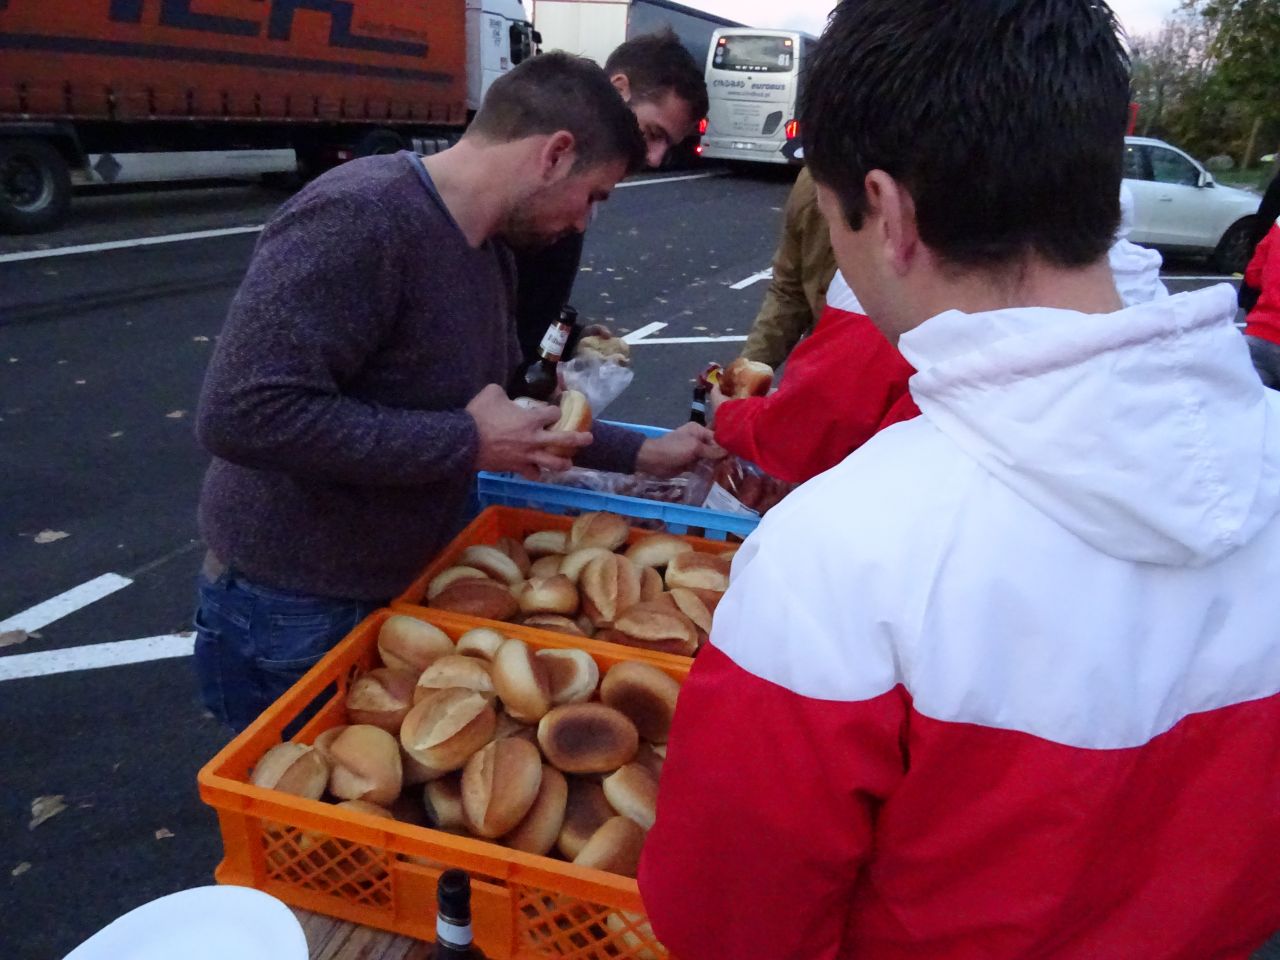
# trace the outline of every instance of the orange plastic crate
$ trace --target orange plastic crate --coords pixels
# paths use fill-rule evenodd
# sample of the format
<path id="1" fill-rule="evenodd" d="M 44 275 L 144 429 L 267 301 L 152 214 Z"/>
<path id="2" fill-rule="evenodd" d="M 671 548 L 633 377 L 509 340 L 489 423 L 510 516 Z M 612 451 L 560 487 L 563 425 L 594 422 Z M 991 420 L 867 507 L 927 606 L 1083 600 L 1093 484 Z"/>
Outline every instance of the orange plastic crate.
<path id="1" fill-rule="evenodd" d="M 370 616 L 247 729 L 214 757 L 197 775 L 201 798 L 218 812 L 225 856 L 214 873 L 219 882 L 257 888 L 297 907 L 424 940 L 434 939 L 436 884 L 443 870 L 457 866 L 472 874 L 473 927 L 477 944 L 491 960 L 542 960 L 547 957 L 580 960 L 662 960 L 668 956 L 648 927 L 635 880 L 405 823 L 362 815 L 330 805 L 250 785 L 249 772 L 268 750 L 283 740 L 283 731 L 314 701 L 323 697 L 323 705 L 293 739 L 310 744 L 323 730 L 347 722 L 344 703 L 347 688 L 358 675 L 380 665 L 376 647 L 377 631 L 393 611 L 383 610 Z M 683 683 L 690 660 L 503 624 L 502 631 L 539 649 L 577 647 L 591 654 L 603 672 L 625 660 L 647 661 Z M 438 626 L 455 639 L 476 625 L 474 621 L 432 610 L 411 614 Z"/>
<path id="2" fill-rule="evenodd" d="M 457 564 L 463 551 L 473 545 L 494 545 L 501 537 L 510 537 L 522 541 L 530 534 L 541 531 L 569 530 L 576 518 L 519 508 L 495 506 L 485 509 L 448 545 L 426 569 L 392 604 L 400 612 L 421 613 L 432 609 L 423 605 L 428 585 L 438 574 Z M 685 535 L 677 535 L 701 552 L 720 554 L 732 546 L 723 542 Z M 654 534 L 653 530 L 632 527 L 629 539 L 631 543 Z M 505 628 L 509 625 L 500 622 L 467 617 L 473 626 L 480 625 Z M 664 657 L 688 665 L 691 659 L 639 650 L 649 656 Z M 557 636 L 550 632 L 532 631 L 540 637 Z M 616 651 L 619 645 L 601 644 Z"/>

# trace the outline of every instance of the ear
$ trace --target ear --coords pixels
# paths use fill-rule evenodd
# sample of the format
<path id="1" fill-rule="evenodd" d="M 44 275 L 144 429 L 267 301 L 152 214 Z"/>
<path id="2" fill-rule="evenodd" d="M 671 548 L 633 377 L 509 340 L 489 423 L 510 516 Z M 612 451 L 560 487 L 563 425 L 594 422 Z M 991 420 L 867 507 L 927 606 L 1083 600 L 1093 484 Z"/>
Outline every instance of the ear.
<path id="1" fill-rule="evenodd" d="M 539 153 L 539 171 L 543 180 L 548 183 L 557 182 L 568 176 L 576 161 L 576 141 L 574 135 L 566 130 L 560 130 L 547 137 Z"/>
<path id="2" fill-rule="evenodd" d="M 906 275 L 920 250 L 920 240 L 913 197 L 903 185 L 883 170 L 872 170 L 866 176 L 865 185 L 870 217 L 877 232 L 886 261 L 897 274 Z"/>
<path id="3" fill-rule="evenodd" d="M 631 91 L 629 77 L 623 73 L 616 73 L 610 78 L 611 82 L 625 103 L 629 103 L 631 98 Z"/>

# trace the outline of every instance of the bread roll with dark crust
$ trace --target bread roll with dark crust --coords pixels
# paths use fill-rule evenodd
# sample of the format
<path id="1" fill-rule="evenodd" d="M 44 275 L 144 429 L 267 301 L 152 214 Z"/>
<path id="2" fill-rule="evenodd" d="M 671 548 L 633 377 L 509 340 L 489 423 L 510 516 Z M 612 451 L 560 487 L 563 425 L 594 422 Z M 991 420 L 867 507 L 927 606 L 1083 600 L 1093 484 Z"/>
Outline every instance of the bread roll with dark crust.
<path id="1" fill-rule="evenodd" d="M 728 589 L 731 565 L 729 560 L 715 555 L 695 552 L 676 556 L 667 567 L 665 581 L 668 588 L 683 587 L 712 590 L 722 592 Z"/>
<path id="2" fill-rule="evenodd" d="M 634 762 L 624 766 L 601 782 L 606 798 L 617 813 L 632 820 L 647 831 L 652 828 L 656 819 L 656 808 L 658 792 L 658 781 L 647 768 Z"/>
<path id="3" fill-rule="evenodd" d="M 440 593 L 430 604 L 433 608 L 477 618 L 504 621 L 512 620 L 519 612 L 518 603 L 508 587 L 490 580 L 475 580 L 469 579 L 456 582 Z"/>
<path id="4" fill-rule="evenodd" d="M 635 726 L 625 714 L 602 703 L 579 703 L 556 707 L 544 716 L 538 726 L 538 741 L 547 760 L 563 772 L 584 774 L 610 772 L 631 761 L 638 750 L 639 736 Z"/>
<path id="5" fill-rule="evenodd" d="M 536 614 L 523 619 L 523 625 L 531 628 L 558 633 L 571 636 L 587 637 L 578 622 L 563 616 L 550 614 Z"/>
<path id="6" fill-rule="evenodd" d="M 535 560 L 549 556 L 561 556 L 569 552 L 568 544 L 569 536 L 568 531 L 557 530 L 555 531 L 541 531 L 533 533 L 525 538 L 523 545 L 529 556 Z"/>
<path id="7" fill-rule="evenodd" d="M 330 774 L 330 765 L 324 754 L 309 744 L 286 742 L 271 747 L 251 771 L 250 782 L 254 785 L 317 801 L 324 793 Z"/>
<path id="8" fill-rule="evenodd" d="M 565 390 L 561 395 L 559 403 L 561 414 L 559 420 L 547 430 L 553 433 L 574 433 L 590 431 L 593 419 L 590 405 L 585 395 L 576 390 Z M 571 461 L 578 452 L 576 447 L 548 444 L 546 450 Z"/>
<path id="9" fill-rule="evenodd" d="M 657 749 L 651 744 L 642 742 L 633 763 L 643 766 L 655 779 L 660 781 L 662 771 L 665 761 L 665 757 L 658 753 Z"/>
<path id="10" fill-rule="evenodd" d="M 614 554 L 607 554 L 591 561 L 582 572 L 579 584 L 584 613 L 588 616 L 596 627 L 609 627 L 624 612 L 641 601 L 641 581 L 640 570 L 627 558 Z"/>
<path id="11" fill-rule="evenodd" d="M 605 822 L 591 838 L 573 861 L 576 865 L 597 869 L 634 879 L 637 873 L 640 857 L 646 834 L 643 828 L 627 817 L 617 816 Z"/>
<path id="12" fill-rule="evenodd" d="M 461 635 L 458 639 L 456 650 L 457 654 L 480 659 L 487 662 L 491 662 L 500 647 L 507 638 L 502 634 L 490 628 L 475 628 Z"/>
<path id="13" fill-rule="evenodd" d="M 632 661 L 624 661 L 611 668 L 605 676 L 600 687 L 601 701 L 628 717 L 644 740 L 658 745 L 667 742 L 681 685 L 664 672 L 648 664 Z"/>
<path id="14" fill-rule="evenodd" d="M 773 367 L 766 364 L 739 357 L 726 367 L 721 376 L 719 385 L 722 392 L 727 398 L 743 398 L 766 395 L 772 386 L 774 375 Z"/>
<path id="15" fill-rule="evenodd" d="M 676 609 L 673 601 L 668 599 L 638 604 L 622 615 L 615 624 L 615 629 L 648 649 L 664 649 L 690 657 L 697 650 L 698 634 L 696 625 Z"/>
<path id="16" fill-rule="evenodd" d="M 680 612 L 692 621 L 702 633 L 709 633 L 712 625 L 712 613 L 699 595 L 689 588 L 677 587 L 671 590 L 669 594 Z"/>
<path id="17" fill-rule="evenodd" d="M 462 688 L 477 692 L 487 697 L 496 696 L 489 663 L 478 658 L 454 654 L 438 659 L 418 678 L 413 695 L 414 702 L 418 702 L 435 691 L 452 688 Z"/>
<path id="18" fill-rule="evenodd" d="M 378 638 L 378 650 L 384 665 L 390 668 L 404 671 L 417 676 L 439 657 L 454 652 L 454 642 L 441 630 L 433 625 L 406 615 L 393 614 L 380 626 Z"/>
<path id="19" fill-rule="evenodd" d="M 575 550 L 563 558 L 560 567 L 560 572 L 569 578 L 575 585 L 579 585 L 581 576 L 586 566 L 595 559 L 612 555 L 611 551 L 601 547 L 588 547 L 579 550 Z"/>
<path id="20" fill-rule="evenodd" d="M 435 599 L 442 592 L 455 582 L 464 579 L 490 579 L 486 573 L 473 567 L 465 566 L 455 566 L 449 568 L 437 575 L 429 582 L 425 597 L 428 602 Z"/>
<path id="21" fill-rule="evenodd" d="M 543 613 L 570 616 L 577 613 L 579 606 L 579 590 L 567 576 L 557 574 L 548 578 L 532 579 L 521 585 L 517 592 L 517 598 L 522 614 L 531 615 Z"/>
<path id="22" fill-rule="evenodd" d="M 641 602 L 653 601 L 661 597 L 665 591 L 664 583 L 661 575 L 654 567 L 644 567 L 641 571 Z"/>
<path id="23" fill-rule="evenodd" d="M 549 679 L 545 667 L 535 656 L 527 644 L 520 640 L 510 639 L 503 644 L 494 660 L 493 677 L 496 690 L 504 705 L 506 712 L 515 719 L 527 723 L 536 723 L 552 708 Z"/>
<path id="24" fill-rule="evenodd" d="M 631 532 L 625 520 L 617 515 L 605 512 L 593 512 L 584 514 L 576 518 L 570 532 L 569 541 L 570 552 L 591 547 L 598 547 L 611 552 L 618 549 L 626 543 Z"/>
<path id="25" fill-rule="evenodd" d="M 504 536 L 494 545 L 509 557 L 516 565 L 520 572 L 522 577 L 528 577 L 531 566 L 531 558 L 521 542 L 513 538 Z"/>
<path id="26" fill-rule="evenodd" d="M 460 773 L 453 773 L 446 777 L 427 784 L 423 792 L 423 804 L 429 824 L 434 828 L 450 832 L 466 832 L 468 828 L 462 800 L 462 782 Z"/>
<path id="27" fill-rule="evenodd" d="M 519 825 L 502 839 L 502 843 L 510 848 L 537 855 L 546 855 L 553 849 L 564 823 L 568 792 L 568 785 L 565 776 L 549 765 L 543 765 L 541 782 L 534 804 Z"/>
<path id="28" fill-rule="evenodd" d="M 564 821 L 556 842 L 557 849 L 567 860 L 575 859 L 598 829 L 608 820 L 616 815 L 604 794 L 603 788 L 599 783 L 571 776 L 568 780 L 568 793 Z"/>
<path id="29" fill-rule="evenodd" d="M 643 568 L 665 568 L 675 556 L 693 551 L 692 545 L 685 540 L 671 534 L 655 534 L 637 541 L 628 548 L 625 555 L 635 564 Z"/>
<path id="30" fill-rule="evenodd" d="M 393 803 L 400 793 L 403 785 L 399 745 L 394 736 L 382 728 L 366 724 L 357 724 L 349 726 L 329 744 L 328 751 L 333 763 L 328 785 L 329 792 L 340 799 L 365 801 L 383 806 Z"/>
<path id="31" fill-rule="evenodd" d="M 530 811 L 539 793 L 543 766 L 537 748 L 526 741 L 518 738 L 507 738 L 489 743 L 468 760 L 462 775 L 462 801 L 468 824 L 477 835 L 492 839 L 514 830 Z"/>
<path id="32" fill-rule="evenodd" d="M 546 579 L 559 575 L 563 555 L 548 555 L 535 560 L 530 567 L 529 579 Z"/>
<path id="33" fill-rule="evenodd" d="M 546 669 L 549 682 L 552 702 L 555 706 L 588 701 L 595 695 L 600 679 L 600 673 L 597 663 L 587 652 L 576 649 L 544 649 L 535 654 Z"/>
<path id="34" fill-rule="evenodd" d="M 511 586 L 518 584 L 524 579 L 524 574 L 517 562 L 497 546 L 473 545 L 464 550 L 459 559 L 459 564 L 480 570 L 493 579 Z"/>
<path id="35" fill-rule="evenodd" d="M 472 755 L 491 740 L 496 729 L 497 715 L 491 698 L 471 690 L 449 688 L 431 693 L 418 702 L 408 714 L 400 732 L 401 744 L 409 755 L 430 770 L 445 772 L 461 769 Z"/>
<path id="36" fill-rule="evenodd" d="M 415 678 L 412 673 L 384 667 L 372 670 L 354 680 L 348 690 L 345 701 L 349 720 L 356 724 L 370 724 L 381 728 L 394 735 L 398 734 L 401 725 L 413 703 Z"/>

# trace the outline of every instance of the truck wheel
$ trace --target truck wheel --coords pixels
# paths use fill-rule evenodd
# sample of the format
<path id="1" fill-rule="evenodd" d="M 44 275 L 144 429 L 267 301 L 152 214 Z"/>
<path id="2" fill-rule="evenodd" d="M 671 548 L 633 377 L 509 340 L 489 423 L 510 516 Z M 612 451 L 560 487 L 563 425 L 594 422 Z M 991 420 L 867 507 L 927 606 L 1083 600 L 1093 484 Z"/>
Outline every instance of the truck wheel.
<path id="1" fill-rule="evenodd" d="M 1210 260 L 1210 265 L 1214 270 L 1228 275 L 1245 272 L 1251 253 L 1251 244 L 1254 227 L 1254 217 L 1245 217 L 1231 226 L 1224 234 Z"/>
<path id="2" fill-rule="evenodd" d="M 390 130 L 382 129 L 376 129 L 365 134 L 357 143 L 353 152 L 358 157 L 392 154 L 408 148 L 408 142 L 398 134 Z"/>
<path id="3" fill-rule="evenodd" d="M 46 141 L 31 139 L 0 139 L 0 231 L 12 233 L 33 233 L 52 228 L 64 217 L 70 205 L 71 195 L 70 171 L 67 162 L 57 149 Z"/>

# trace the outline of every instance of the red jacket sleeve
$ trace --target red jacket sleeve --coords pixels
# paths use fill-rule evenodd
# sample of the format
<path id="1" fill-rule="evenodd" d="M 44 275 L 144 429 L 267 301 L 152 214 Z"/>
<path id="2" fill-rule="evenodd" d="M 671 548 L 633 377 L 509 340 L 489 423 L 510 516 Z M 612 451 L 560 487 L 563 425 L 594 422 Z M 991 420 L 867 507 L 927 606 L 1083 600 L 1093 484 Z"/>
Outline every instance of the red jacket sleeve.
<path id="1" fill-rule="evenodd" d="M 816 331 L 793 351 L 779 389 L 767 397 L 728 401 L 717 411 L 715 422 L 716 441 L 729 452 L 754 463 L 773 476 L 790 483 L 802 483 L 835 466 L 884 427 L 886 414 L 904 397 L 909 398 L 908 382 L 914 370 L 866 317 L 827 308 Z"/>
<path id="2" fill-rule="evenodd" d="M 831 960 L 844 955 L 843 942 L 861 867 L 871 850 L 875 811 L 905 775 L 903 741 L 908 708 L 906 693 L 899 687 L 869 701 L 846 703 L 808 699 L 745 671 L 712 644 L 703 649 L 681 694 L 662 777 L 657 822 L 646 843 L 639 876 L 641 892 L 656 936 L 680 960 Z"/>
<path id="3" fill-rule="evenodd" d="M 1259 243 L 1251 260 L 1246 269 L 1244 276 L 1245 283 L 1254 288 L 1259 290 L 1263 288 L 1265 270 L 1269 255 L 1270 249 L 1275 242 L 1275 237 L 1280 231 L 1280 223 L 1274 226 L 1270 230 Z"/>

